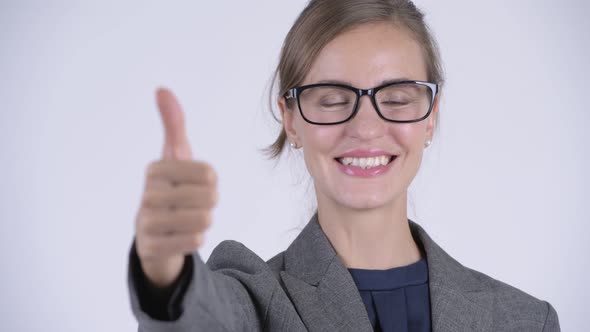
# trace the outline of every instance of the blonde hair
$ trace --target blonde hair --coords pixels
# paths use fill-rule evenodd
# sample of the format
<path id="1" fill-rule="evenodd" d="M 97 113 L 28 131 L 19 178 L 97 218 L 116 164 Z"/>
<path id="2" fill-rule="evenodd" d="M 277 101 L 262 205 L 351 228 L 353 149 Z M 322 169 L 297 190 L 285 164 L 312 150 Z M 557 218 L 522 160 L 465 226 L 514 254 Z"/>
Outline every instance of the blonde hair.
<path id="1" fill-rule="evenodd" d="M 282 97 L 288 90 L 301 84 L 310 69 L 313 62 L 324 47 L 339 34 L 363 24 L 371 23 L 388 22 L 398 27 L 406 29 L 420 46 L 422 50 L 426 67 L 428 81 L 437 83 L 440 89 L 445 81 L 437 43 L 424 20 L 424 14 L 409 0 L 311 0 L 299 16 L 285 38 L 280 55 L 280 59 L 272 79 L 272 87 L 278 81 L 278 96 Z M 278 158 L 283 151 L 287 140 L 286 132 L 283 128 L 273 144 L 266 149 L 267 154 L 272 158 Z M 280 122 L 272 110 L 272 105 L 275 99 L 274 89 L 271 89 L 270 96 L 271 113 L 276 120 Z"/>

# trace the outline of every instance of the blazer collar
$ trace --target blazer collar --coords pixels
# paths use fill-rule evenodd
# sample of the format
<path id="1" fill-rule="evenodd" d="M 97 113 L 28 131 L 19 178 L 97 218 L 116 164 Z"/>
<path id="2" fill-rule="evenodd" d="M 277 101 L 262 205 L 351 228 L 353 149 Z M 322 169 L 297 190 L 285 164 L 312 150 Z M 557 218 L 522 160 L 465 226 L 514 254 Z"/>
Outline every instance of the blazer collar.
<path id="1" fill-rule="evenodd" d="M 308 330 L 315 331 L 337 330 L 342 331 L 372 331 L 364 305 L 354 282 L 347 269 L 343 264 L 320 226 L 316 214 L 284 253 L 285 271 L 281 273 L 281 277 Z M 471 331 L 488 331 L 492 322 L 491 314 L 488 309 L 492 306 L 492 295 L 488 285 L 478 279 L 478 274 L 461 265 L 436 244 L 421 226 L 409 220 L 412 235 L 425 254 L 428 265 L 432 331 L 437 332 L 461 330 L 467 328 Z"/>

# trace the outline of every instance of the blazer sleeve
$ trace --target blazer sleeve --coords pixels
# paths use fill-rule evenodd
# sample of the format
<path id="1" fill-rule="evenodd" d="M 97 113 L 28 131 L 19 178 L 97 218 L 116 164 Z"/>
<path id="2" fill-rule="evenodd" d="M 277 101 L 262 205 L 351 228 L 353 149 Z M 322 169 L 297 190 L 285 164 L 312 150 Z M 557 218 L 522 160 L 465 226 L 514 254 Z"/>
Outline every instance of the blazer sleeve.
<path id="1" fill-rule="evenodd" d="M 546 302 L 548 309 L 548 311 L 543 329 L 542 331 L 545 332 L 561 332 L 557 313 L 553 306 L 550 303 Z"/>
<path id="2" fill-rule="evenodd" d="M 191 278 L 185 293 L 181 295 L 180 316 L 175 321 L 164 321 L 153 318 L 142 309 L 139 299 L 137 280 L 133 277 L 131 262 L 128 277 L 128 283 L 132 310 L 139 324 L 138 330 L 143 332 L 192 331 L 256 331 L 262 329 L 269 304 L 273 293 L 278 283 L 266 263 L 240 243 L 233 241 L 224 241 L 215 248 L 206 265 L 197 252 L 192 255 L 192 269 Z"/>

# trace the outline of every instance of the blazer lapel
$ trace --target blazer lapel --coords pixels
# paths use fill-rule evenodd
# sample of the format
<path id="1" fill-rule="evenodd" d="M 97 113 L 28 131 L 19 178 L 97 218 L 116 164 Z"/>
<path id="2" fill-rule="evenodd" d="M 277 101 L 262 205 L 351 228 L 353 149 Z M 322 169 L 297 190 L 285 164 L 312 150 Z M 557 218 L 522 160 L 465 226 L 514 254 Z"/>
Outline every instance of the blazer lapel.
<path id="1" fill-rule="evenodd" d="M 317 216 L 315 215 L 301 233 L 285 252 L 285 271 L 281 273 L 281 278 L 304 323 L 309 331 L 364 331 L 371 332 L 372 328 L 366 312 L 364 304 L 348 270 L 343 265 L 317 221 Z"/>
<path id="2" fill-rule="evenodd" d="M 465 267 L 450 256 L 434 242 L 422 227 L 410 220 L 410 227 L 413 237 L 422 248 L 426 255 L 429 273 L 429 286 L 431 306 L 431 323 L 433 332 L 460 331 L 491 331 L 492 316 L 489 310 L 493 305 L 493 293 L 489 286 L 478 279 L 478 273 Z"/>
<path id="3" fill-rule="evenodd" d="M 320 226 L 316 214 L 284 253 L 285 270 L 279 274 L 308 331 L 364 331 L 371 332 L 372 328 L 363 302 L 350 274 L 339 258 Z M 414 239 L 426 255 L 429 273 L 429 284 L 432 332 L 463 331 L 491 331 L 492 317 L 488 309 L 493 305 L 493 297 L 489 287 L 477 279 L 477 273 L 466 268 L 451 257 L 433 241 L 422 227 L 410 220 L 410 228 Z"/>

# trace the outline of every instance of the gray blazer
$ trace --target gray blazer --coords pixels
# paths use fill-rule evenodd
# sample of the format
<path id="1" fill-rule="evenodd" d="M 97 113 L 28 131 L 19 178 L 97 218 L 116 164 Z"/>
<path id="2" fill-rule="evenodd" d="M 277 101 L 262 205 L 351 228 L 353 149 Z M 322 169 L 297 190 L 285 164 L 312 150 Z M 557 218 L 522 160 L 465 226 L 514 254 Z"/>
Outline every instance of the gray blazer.
<path id="1" fill-rule="evenodd" d="M 366 310 L 351 275 L 341 261 L 314 216 L 288 249 L 266 262 L 239 242 L 225 241 L 217 245 L 206 265 L 195 253 L 193 277 L 183 300 L 183 313 L 178 320 L 171 322 L 156 321 L 141 310 L 132 278 L 128 278 L 132 308 L 139 323 L 139 331 L 366 331 L 372 331 Z M 428 265 L 432 331 L 436 332 L 451 331 L 560 331 L 557 313 L 549 303 L 535 298 L 509 285 L 463 266 L 438 246 L 418 224 L 409 221 L 413 237 L 425 252 Z"/>

